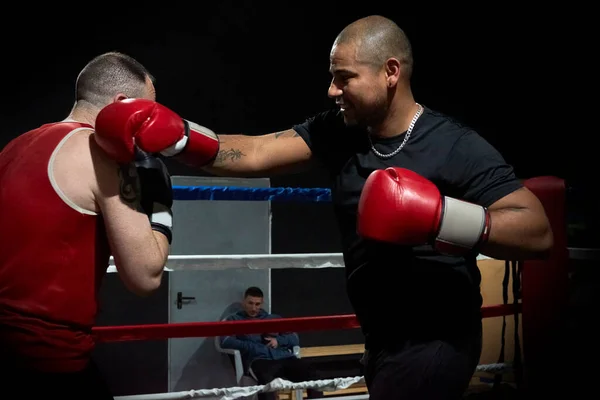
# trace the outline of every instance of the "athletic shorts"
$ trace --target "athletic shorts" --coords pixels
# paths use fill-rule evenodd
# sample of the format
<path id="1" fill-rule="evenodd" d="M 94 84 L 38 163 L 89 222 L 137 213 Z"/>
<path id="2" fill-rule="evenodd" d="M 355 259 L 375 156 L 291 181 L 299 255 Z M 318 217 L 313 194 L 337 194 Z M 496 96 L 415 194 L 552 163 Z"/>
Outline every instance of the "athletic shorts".
<path id="1" fill-rule="evenodd" d="M 478 364 L 480 359 L 482 343 L 481 334 L 480 330 L 460 339 L 448 341 L 440 340 L 407 340 L 398 345 L 397 349 L 392 350 L 371 346 L 365 353 L 363 360 L 365 368 L 365 378 L 369 393 L 369 400 L 457 400 L 463 397 Z"/>

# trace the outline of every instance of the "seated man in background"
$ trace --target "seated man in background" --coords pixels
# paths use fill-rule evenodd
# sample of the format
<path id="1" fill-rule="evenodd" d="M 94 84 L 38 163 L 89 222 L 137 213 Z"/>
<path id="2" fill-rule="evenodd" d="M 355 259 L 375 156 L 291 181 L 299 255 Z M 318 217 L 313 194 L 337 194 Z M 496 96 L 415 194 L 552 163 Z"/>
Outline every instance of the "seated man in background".
<path id="1" fill-rule="evenodd" d="M 220 340 L 221 347 L 225 349 L 236 349 L 240 351 L 245 372 L 249 373 L 259 384 L 267 384 L 276 378 L 280 378 L 296 382 L 308 381 L 316 379 L 311 371 L 310 365 L 303 360 L 296 357 L 292 348 L 299 345 L 298 335 L 294 332 L 284 333 L 244 334 L 233 336 L 223 336 Z M 242 304 L 244 309 L 229 316 L 225 320 L 241 320 L 282 318 L 278 315 L 267 313 L 262 307 L 264 296 L 262 290 L 257 287 L 249 287 L 245 292 Z M 277 396 L 276 392 L 258 394 L 258 400 L 275 400 Z M 307 398 L 318 398 L 323 397 L 321 392 L 315 390 L 307 389 Z"/>

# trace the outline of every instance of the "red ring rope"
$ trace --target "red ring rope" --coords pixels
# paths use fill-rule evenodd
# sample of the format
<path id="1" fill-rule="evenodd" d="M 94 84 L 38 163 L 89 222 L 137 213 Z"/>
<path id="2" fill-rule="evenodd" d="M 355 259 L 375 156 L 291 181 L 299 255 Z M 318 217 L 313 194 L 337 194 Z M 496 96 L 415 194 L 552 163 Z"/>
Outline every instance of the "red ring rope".
<path id="1" fill-rule="evenodd" d="M 354 314 L 343 315 L 273 319 L 265 320 L 228 321 L 138 325 L 95 327 L 93 331 L 98 342 L 115 342 L 141 340 L 156 340 L 174 338 L 199 337 L 209 337 L 242 334 L 258 334 L 266 332 L 288 332 L 352 329 L 360 327 Z M 500 305 L 481 307 L 482 317 L 487 318 L 515 314 L 515 304 Z M 521 311 L 520 303 L 516 308 L 517 313 Z"/>

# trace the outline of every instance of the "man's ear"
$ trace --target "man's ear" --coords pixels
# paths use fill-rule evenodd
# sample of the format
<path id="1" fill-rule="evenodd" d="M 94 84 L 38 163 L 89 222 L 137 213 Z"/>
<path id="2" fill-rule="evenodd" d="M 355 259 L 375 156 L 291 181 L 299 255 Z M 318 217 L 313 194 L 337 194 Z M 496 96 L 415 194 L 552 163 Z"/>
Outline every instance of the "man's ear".
<path id="1" fill-rule="evenodd" d="M 128 98 L 129 97 L 122 93 L 117 93 L 113 98 L 113 102 L 116 102 L 124 100 Z"/>
<path id="2" fill-rule="evenodd" d="M 394 87 L 397 83 L 400 77 L 401 71 L 401 66 L 398 60 L 394 58 L 391 58 L 386 61 L 385 67 L 386 77 L 388 87 Z"/>

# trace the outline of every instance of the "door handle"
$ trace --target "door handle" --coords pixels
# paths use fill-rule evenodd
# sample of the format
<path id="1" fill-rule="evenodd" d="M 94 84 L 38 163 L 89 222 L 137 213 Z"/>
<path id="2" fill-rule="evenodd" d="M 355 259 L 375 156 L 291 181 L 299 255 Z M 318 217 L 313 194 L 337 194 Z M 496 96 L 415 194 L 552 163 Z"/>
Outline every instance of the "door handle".
<path id="1" fill-rule="evenodd" d="M 188 301 L 195 300 L 195 297 L 187 297 L 183 296 L 182 292 L 177 292 L 177 308 L 180 309 L 181 309 L 184 301 Z"/>

